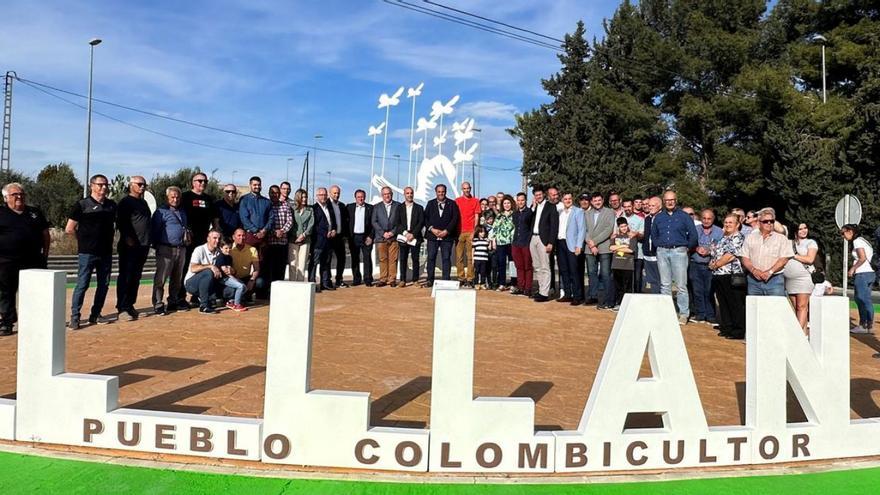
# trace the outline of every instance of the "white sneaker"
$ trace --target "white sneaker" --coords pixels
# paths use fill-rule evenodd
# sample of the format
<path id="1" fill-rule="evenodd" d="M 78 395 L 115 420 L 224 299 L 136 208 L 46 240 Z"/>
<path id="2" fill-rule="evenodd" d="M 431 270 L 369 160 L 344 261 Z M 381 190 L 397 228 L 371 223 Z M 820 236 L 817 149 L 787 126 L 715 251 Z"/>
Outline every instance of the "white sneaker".
<path id="1" fill-rule="evenodd" d="M 688 324 L 688 320 L 689 318 L 688 316 L 680 315 L 679 316 L 678 320 L 680 325 L 684 325 Z"/>
<path id="2" fill-rule="evenodd" d="M 869 334 L 873 333 L 871 329 L 869 329 L 865 328 L 860 325 L 851 328 L 850 333 L 855 334 Z"/>

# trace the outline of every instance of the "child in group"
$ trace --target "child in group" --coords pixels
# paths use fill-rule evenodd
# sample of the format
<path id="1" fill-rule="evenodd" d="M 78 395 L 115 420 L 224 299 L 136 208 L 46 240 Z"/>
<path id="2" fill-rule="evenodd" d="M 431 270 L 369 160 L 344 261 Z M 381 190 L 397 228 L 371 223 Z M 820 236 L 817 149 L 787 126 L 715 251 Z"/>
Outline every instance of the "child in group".
<path id="1" fill-rule="evenodd" d="M 238 312 L 248 311 L 241 303 L 246 287 L 236 276 L 231 255 L 231 250 L 233 246 L 232 238 L 225 238 L 220 241 L 220 249 L 221 253 L 215 258 L 214 265 L 222 271 L 221 283 L 226 287 L 234 289 L 234 299 L 226 302 L 226 307 Z"/>
<path id="2" fill-rule="evenodd" d="M 825 278 L 824 273 L 817 271 L 812 274 L 813 280 L 815 284 L 812 292 L 811 297 L 819 297 L 827 295 L 831 295 L 833 292 L 833 287 L 831 283 Z"/>
<path id="3" fill-rule="evenodd" d="M 612 273 L 616 290 L 615 306 L 613 307 L 613 311 L 618 311 L 623 298 L 624 294 L 633 292 L 634 261 L 634 254 L 636 247 L 636 241 L 631 237 L 628 223 L 625 217 L 620 217 L 616 219 L 617 233 L 612 238 L 612 243 L 610 247 L 612 254 Z"/>
<path id="4" fill-rule="evenodd" d="M 475 287 L 479 289 L 489 290 L 488 273 L 489 251 L 490 242 L 487 236 L 486 228 L 482 225 L 478 225 L 475 229 L 472 244 L 472 257 L 474 261 L 475 271 Z"/>

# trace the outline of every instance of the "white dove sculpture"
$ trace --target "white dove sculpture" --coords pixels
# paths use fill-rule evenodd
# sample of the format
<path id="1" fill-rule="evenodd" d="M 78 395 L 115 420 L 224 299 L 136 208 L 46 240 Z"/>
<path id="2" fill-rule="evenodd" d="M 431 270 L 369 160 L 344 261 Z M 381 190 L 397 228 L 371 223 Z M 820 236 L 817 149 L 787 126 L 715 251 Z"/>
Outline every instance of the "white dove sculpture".
<path id="1" fill-rule="evenodd" d="M 420 117 L 417 123 L 417 132 L 424 132 L 424 139 L 426 144 L 424 150 L 423 159 L 427 159 L 427 145 L 428 139 L 427 135 L 429 130 L 434 130 L 437 126 L 437 118 L 432 117 L 429 121 L 424 118 Z"/>
<path id="2" fill-rule="evenodd" d="M 473 118 L 465 120 L 460 127 L 458 131 L 454 132 L 454 139 L 456 146 L 464 143 L 465 147 L 467 141 L 473 138 L 474 134 L 474 128 L 475 122 Z"/>
<path id="3" fill-rule="evenodd" d="M 439 135 L 434 137 L 433 140 L 434 146 L 440 148 L 446 141 L 446 139 L 447 131 L 443 130 Z M 439 152 L 438 150 L 438 154 L 440 154 Z"/>
<path id="4" fill-rule="evenodd" d="M 423 204 L 433 197 L 434 191 L 434 187 L 438 184 L 445 184 L 448 188 L 448 192 L 447 196 L 451 199 L 455 199 L 459 194 L 457 183 L 457 173 L 456 168 L 445 155 L 437 155 L 423 161 L 416 173 L 414 199 Z"/>
<path id="5" fill-rule="evenodd" d="M 368 130 L 368 135 L 373 137 L 372 149 L 371 158 L 371 171 L 370 175 L 372 178 L 374 171 L 375 152 L 376 144 L 376 137 L 380 134 L 382 134 L 385 127 L 385 122 L 376 126 L 370 126 Z"/>
<path id="6" fill-rule="evenodd" d="M 439 118 L 439 132 L 443 133 L 443 116 L 453 113 L 453 107 L 459 99 L 459 95 L 455 95 L 445 104 L 438 100 L 432 104 L 432 109 L 430 114 L 432 118 Z M 442 154 L 442 143 L 445 142 L 445 137 L 438 148 L 438 154 Z"/>
<path id="7" fill-rule="evenodd" d="M 388 124 L 390 116 L 390 107 L 399 105 L 399 98 L 403 93 L 405 88 L 401 85 L 390 98 L 386 93 L 380 94 L 378 107 L 379 109 L 386 108 L 385 127 L 388 127 Z M 388 133 L 385 133 L 383 137 L 383 151 L 381 168 L 382 172 L 384 176 L 385 162 L 386 158 Z"/>
<path id="8" fill-rule="evenodd" d="M 378 107 L 380 109 L 398 105 L 400 96 L 403 94 L 404 88 L 402 85 L 393 95 L 389 97 L 387 93 L 380 94 Z"/>
<path id="9" fill-rule="evenodd" d="M 407 91 L 407 98 L 412 98 L 411 128 L 410 131 L 410 149 L 408 159 L 407 184 L 411 183 L 413 147 L 413 142 L 415 130 L 415 119 L 416 97 L 421 95 L 422 89 L 424 86 L 424 81 L 414 88 L 410 87 Z"/>
<path id="10" fill-rule="evenodd" d="M 475 152 L 479 145 L 478 143 L 474 143 L 467 151 L 462 151 L 457 149 L 454 154 L 453 164 L 459 164 L 467 162 L 473 161 L 474 152 Z"/>
<path id="11" fill-rule="evenodd" d="M 419 138 L 418 142 L 411 144 L 411 152 L 416 152 L 422 148 L 422 142 L 423 144 L 422 138 Z"/>

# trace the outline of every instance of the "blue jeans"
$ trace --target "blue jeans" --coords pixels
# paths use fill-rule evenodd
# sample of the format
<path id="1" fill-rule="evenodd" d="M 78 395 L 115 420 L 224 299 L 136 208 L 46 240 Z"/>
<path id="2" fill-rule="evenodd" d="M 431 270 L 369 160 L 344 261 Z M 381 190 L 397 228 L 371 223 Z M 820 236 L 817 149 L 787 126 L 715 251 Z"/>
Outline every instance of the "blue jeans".
<path id="1" fill-rule="evenodd" d="M 510 243 L 505 245 L 496 245 L 496 250 L 494 258 L 496 277 L 496 284 L 500 286 L 507 286 L 507 280 L 506 273 L 509 261 L 511 257 L 511 247 Z"/>
<path id="2" fill-rule="evenodd" d="M 748 284 L 747 295 L 770 296 L 785 296 L 784 278 L 781 273 L 771 277 L 767 282 L 757 280 L 753 276 L 749 275 L 747 278 Z"/>
<path id="3" fill-rule="evenodd" d="M 78 257 L 78 273 L 76 286 L 73 293 L 71 311 L 71 320 L 79 320 L 81 316 L 81 310 L 84 302 L 85 294 L 90 284 L 92 272 L 96 273 L 97 285 L 90 316 L 95 317 L 100 316 L 108 292 L 112 266 L 112 255 L 101 256 L 81 253 Z"/>
<path id="4" fill-rule="evenodd" d="M 615 298 L 615 290 L 611 276 L 611 265 L 612 255 L 608 253 L 595 255 L 589 254 L 586 255 L 586 262 L 589 284 L 589 299 L 598 299 L 598 293 L 600 283 L 604 288 L 604 297 L 601 304 L 607 306 L 614 306 Z"/>
<path id="5" fill-rule="evenodd" d="M 644 259 L 644 272 L 643 285 L 641 289 L 642 293 L 656 294 L 660 294 L 660 276 L 657 260 L 650 260 Z"/>
<path id="6" fill-rule="evenodd" d="M 675 283 L 677 287 L 677 301 L 679 316 L 689 317 L 689 300 L 687 284 L 688 258 L 686 247 L 668 248 L 657 247 L 657 264 L 660 276 L 660 293 L 664 295 L 672 295 L 672 284 Z"/>
<path id="7" fill-rule="evenodd" d="M 873 328 L 874 312 L 871 296 L 871 285 L 875 278 L 875 273 L 856 273 L 854 276 L 854 298 L 858 309 L 860 324 L 863 328 Z"/>
<path id="8" fill-rule="evenodd" d="M 207 308 L 212 306 L 211 301 L 212 296 L 216 294 L 217 285 L 215 282 L 213 271 L 205 269 L 195 274 L 184 283 L 185 291 L 198 297 L 201 308 Z"/>
<path id="9" fill-rule="evenodd" d="M 714 321 L 716 317 L 714 297 L 714 289 L 712 279 L 712 271 L 708 268 L 708 264 L 697 263 L 692 261 L 689 265 L 688 269 L 693 290 L 695 309 L 695 316 L 699 319 Z"/>
<path id="10" fill-rule="evenodd" d="M 242 298 L 245 292 L 246 288 L 245 284 L 235 277 L 229 276 L 225 276 L 222 280 L 223 285 L 228 288 L 232 289 L 234 291 L 233 300 L 234 304 L 239 305 L 241 304 Z"/>

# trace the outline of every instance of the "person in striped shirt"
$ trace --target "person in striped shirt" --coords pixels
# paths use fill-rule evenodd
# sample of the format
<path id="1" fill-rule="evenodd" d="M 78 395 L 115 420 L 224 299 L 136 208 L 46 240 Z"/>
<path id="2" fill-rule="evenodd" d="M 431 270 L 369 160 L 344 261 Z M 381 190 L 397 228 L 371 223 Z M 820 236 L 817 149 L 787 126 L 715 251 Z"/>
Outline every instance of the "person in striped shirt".
<path id="1" fill-rule="evenodd" d="M 478 225 L 475 229 L 472 244 L 472 259 L 474 260 L 475 272 L 475 287 L 487 290 L 489 289 L 489 280 L 488 276 L 489 260 L 489 251 L 490 243 L 486 229 L 483 225 Z"/>

